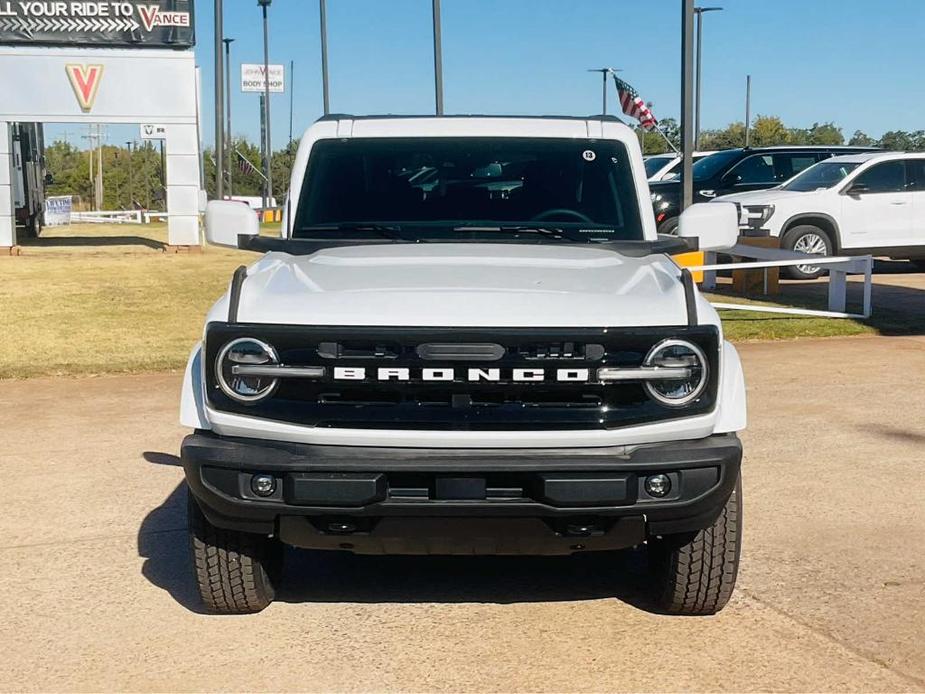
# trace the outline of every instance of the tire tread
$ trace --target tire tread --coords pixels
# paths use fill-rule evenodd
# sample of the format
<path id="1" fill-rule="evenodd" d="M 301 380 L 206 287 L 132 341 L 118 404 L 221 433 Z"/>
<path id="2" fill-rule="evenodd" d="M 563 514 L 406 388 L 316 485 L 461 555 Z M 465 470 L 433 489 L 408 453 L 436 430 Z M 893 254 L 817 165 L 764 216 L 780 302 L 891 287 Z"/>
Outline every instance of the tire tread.
<path id="1" fill-rule="evenodd" d="M 281 559 L 281 547 L 271 539 L 259 535 L 218 528 L 212 525 L 204 515 L 191 493 L 188 502 L 188 516 L 190 547 L 195 575 L 201 599 L 210 612 L 222 614 L 241 614 L 258 612 L 266 608 L 275 598 L 272 576 Z"/>
<path id="2" fill-rule="evenodd" d="M 741 498 L 741 481 L 737 480 L 736 486 L 720 514 L 711 526 L 694 534 L 687 542 L 663 540 L 656 544 L 655 550 L 658 554 L 658 576 L 660 580 L 659 607 L 671 614 L 694 615 L 710 615 L 720 611 L 729 601 L 736 583 L 741 546 L 742 513 Z"/>

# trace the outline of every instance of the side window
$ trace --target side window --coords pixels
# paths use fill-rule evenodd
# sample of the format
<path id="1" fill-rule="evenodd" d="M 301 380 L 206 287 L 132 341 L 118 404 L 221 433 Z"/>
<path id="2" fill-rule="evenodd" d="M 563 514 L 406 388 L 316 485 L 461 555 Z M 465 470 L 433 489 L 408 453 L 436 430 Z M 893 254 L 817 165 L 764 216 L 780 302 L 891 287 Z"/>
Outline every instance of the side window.
<path id="1" fill-rule="evenodd" d="M 773 162 L 773 156 L 769 155 L 753 155 L 743 160 L 730 171 L 727 177 L 731 177 L 733 182 L 737 184 L 772 184 L 775 182 Z"/>
<path id="2" fill-rule="evenodd" d="M 925 192 L 925 159 L 910 159 L 906 161 L 906 176 L 907 180 L 906 187 L 906 191 Z"/>
<path id="3" fill-rule="evenodd" d="M 905 188 L 905 164 L 901 159 L 878 164 L 858 176 L 853 183 L 857 186 L 866 186 L 868 193 L 879 193 L 902 192 Z"/>
<path id="4" fill-rule="evenodd" d="M 780 182 L 785 181 L 817 162 L 816 154 L 790 153 L 788 154 L 777 154 L 773 156 L 775 175 L 775 179 Z"/>

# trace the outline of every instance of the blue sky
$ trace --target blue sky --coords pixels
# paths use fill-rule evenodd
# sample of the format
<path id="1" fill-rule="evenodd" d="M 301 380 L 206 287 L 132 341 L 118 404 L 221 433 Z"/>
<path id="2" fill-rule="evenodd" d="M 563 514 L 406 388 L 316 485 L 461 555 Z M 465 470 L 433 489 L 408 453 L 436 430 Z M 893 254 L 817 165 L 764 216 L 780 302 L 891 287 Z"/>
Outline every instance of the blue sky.
<path id="1" fill-rule="evenodd" d="M 713 0 L 725 10 L 707 15 L 704 25 L 703 128 L 721 127 L 744 116 L 745 76 L 753 74 L 753 114 L 779 114 L 788 125 L 809 126 L 815 121 L 835 121 L 849 137 L 857 128 L 877 137 L 888 129 L 925 129 L 925 80 L 922 43 L 925 32 L 925 0 Z M 584 70 L 606 64 L 624 69 L 622 76 L 653 104 L 656 117 L 678 116 L 680 80 L 680 0 L 443 0 L 445 106 L 447 113 L 591 114 L 600 112 L 600 77 Z M 434 105 L 430 0 L 328 0 L 329 55 L 332 111 L 356 113 L 432 113 Z M 295 63 L 295 129 L 297 135 L 322 113 L 318 9 L 317 0 L 274 0 L 270 10 L 271 62 Z M 238 92 L 240 62 L 263 62 L 260 13 L 256 0 L 225 0 L 225 35 L 237 39 L 232 47 L 233 131 L 256 140 L 259 128 L 257 95 Z M 197 2 L 197 62 L 203 67 L 204 140 L 213 142 L 212 1 Z M 272 97 L 274 148 L 284 146 L 289 132 L 289 93 Z"/>

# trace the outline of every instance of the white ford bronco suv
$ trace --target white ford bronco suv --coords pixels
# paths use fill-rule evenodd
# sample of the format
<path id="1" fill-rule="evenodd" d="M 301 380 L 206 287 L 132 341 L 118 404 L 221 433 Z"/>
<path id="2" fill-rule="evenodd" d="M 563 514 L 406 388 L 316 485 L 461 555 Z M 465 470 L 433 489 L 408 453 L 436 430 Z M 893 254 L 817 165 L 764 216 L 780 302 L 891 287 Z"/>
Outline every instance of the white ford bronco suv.
<path id="1" fill-rule="evenodd" d="M 181 422 L 195 431 L 182 442 L 182 459 L 189 488 L 189 530 L 198 589 L 209 610 L 226 613 L 259 611 L 273 600 L 285 546 L 374 554 L 479 554 L 552 555 L 639 548 L 651 558 L 654 609 L 679 614 L 711 614 L 724 607 L 735 585 L 741 540 L 740 432 L 746 425 L 745 383 L 736 350 L 722 337 L 720 320 L 691 279 L 667 254 L 695 247 L 717 250 L 734 245 L 738 226 L 734 204 L 696 204 L 682 215 L 678 237 L 657 237 L 641 154 L 634 132 L 615 119 L 548 117 L 330 117 L 315 122 L 300 142 L 280 237 L 259 236 L 256 216 L 241 203 L 215 200 L 206 209 L 206 236 L 211 243 L 265 253 L 252 266 L 236 270 L 228 291 L 208 313 L 201 343 L 192 350 L 182 391 Z"/>

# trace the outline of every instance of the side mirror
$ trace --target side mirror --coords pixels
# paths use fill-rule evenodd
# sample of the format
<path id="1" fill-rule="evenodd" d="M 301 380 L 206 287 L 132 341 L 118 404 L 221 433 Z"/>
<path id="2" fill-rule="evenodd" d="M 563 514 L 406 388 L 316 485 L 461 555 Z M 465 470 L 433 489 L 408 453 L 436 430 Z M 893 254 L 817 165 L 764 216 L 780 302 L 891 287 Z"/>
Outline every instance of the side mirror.
<path id="1" fill-rule="evenodd" d="M 44 180 L 44 184 L 47 186 L 54 185 L 55 181 L 53 174 L 49 172 L 45 174 Z"/>
<path id="2" fill-rule="evenodd" d="M 863 183 L 853 183 L 845 190 L 845 194 L 853 197 L 858 196 L 870 192 L 869 186 Z"/>
<path id="3" fill-rule="evenodd" d="M 732 172 L 725 175 L 721 180 L 722 184 L 726 186 L 734 186 L 738 184 L 742 181 L 742 175 Z"/>
<path id="4" fill-rule="evenodd" d="M 678 236 L 684 238 L 697 239 L 699 250 L 707 251 L 728 249 L 735 245 L 739 237 L 738 214 L 735 204 L 726 202 L 696 203 L 687 209 L 679 216 Z"/>
<path id="5" fill-rule="evenodd" d="M 259 222 L 257 216 L 246 203 L 235 201 L 214 200 L 207 203 L 205 215 L 205 233 L 207 242 L 213 245 L 234 248 L 239 248 L 239 236 L 257 236 L 259 232 Z"/>

